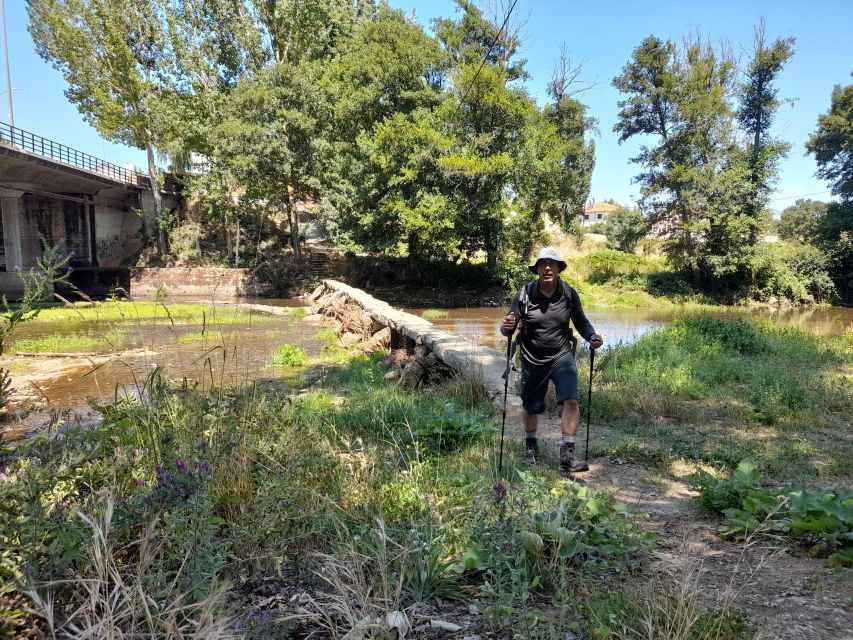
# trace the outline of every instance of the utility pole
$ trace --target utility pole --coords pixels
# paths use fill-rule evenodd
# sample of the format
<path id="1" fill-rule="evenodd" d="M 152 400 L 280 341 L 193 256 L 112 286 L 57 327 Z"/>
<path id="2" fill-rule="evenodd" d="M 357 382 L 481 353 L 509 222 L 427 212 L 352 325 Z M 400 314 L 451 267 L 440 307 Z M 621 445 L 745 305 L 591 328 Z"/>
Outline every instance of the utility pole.
<path id="1" fill-rule="evenodd" d="M 2 36 L 5 65 L 6 87 L 8 106 L 8 118 L 9 124 L 14 130 L 14 117 L 12 92 L 9 57 L 7 39 L 5 12 L 5 0 L 0 0 L 0 23 L 2 23 Z"/>

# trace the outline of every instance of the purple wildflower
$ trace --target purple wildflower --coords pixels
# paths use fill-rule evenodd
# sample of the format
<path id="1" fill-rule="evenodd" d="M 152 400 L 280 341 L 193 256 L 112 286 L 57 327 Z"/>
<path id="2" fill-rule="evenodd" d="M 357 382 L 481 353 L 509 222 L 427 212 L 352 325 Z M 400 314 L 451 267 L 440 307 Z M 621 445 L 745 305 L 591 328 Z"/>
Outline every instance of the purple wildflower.
<path id="1" fill-rule="evenodd" d="M 156 473 L 159 478 L 163 478 L 165 474 L 164 470 L 162 466 L 158 465 L 155 469 Z"/>
<path id="2" fill-rule="evenodd" d="M 183 459 L 179 459 L 176 461 L 176 465 L 179 471 L 184 472 L 186 471 L 186 463 Z"/>

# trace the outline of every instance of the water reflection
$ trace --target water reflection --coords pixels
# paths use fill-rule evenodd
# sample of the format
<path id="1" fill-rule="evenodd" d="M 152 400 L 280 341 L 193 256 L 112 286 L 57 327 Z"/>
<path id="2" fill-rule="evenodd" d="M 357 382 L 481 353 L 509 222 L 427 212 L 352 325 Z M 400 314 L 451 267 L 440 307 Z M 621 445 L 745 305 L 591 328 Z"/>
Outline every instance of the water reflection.
<path id="1" fill-rule="evenodd" d="M 772 309 L 758 308 L 734 308 L 702 312 L 712 316 L 726 318 L 744 318 L 768 320 L 780 325 L 822 335 L 838 335 L 853 326 L 853 308 L 835 307 L 810 307 L 806 308 Z M 688 312 L 679 307 L 639 309 L 585 309 L 586 313 L 596 330 L 605 337 L 605 348 L 633 342 L 653 329 L 665 325 Z M 507 310 L 501 308 L 455 308 L 442 310 L 448 312 L 448 317 L 431 319 L 432 324 L 463 336 L 474 341 L 501 350 L 505 345 L 505 339 L 499 333 L 499 324 Z M 424 309 L 404 309 L 415 315 L 421 315 Z"/>

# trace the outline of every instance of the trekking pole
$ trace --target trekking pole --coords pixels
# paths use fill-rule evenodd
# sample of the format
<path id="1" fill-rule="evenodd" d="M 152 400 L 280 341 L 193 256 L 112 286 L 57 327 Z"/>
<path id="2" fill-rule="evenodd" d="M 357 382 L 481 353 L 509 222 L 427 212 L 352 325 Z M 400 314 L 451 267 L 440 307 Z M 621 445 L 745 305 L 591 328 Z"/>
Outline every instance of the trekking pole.
<path id="1" fill-rule="evenodd" d="M 588 462 L 589 443 L 590 425 L 590 421 L 592 405 L 592 390 L 593 376 L 594 358 L 595 350 L 590 348 L 590 362 L 589 366 L 590 372 L 589 378 L 587 412 L 587 425 L 586 432 L 585 453 L 584 460 Z"/>
<path id="2" fill-rule="evenodd" d="M 508 335 L 507 350 L 506 366 L 504 374 L 505 380 L 505 385 L 503 403 L 503 412 L 501 432 L 500 443 L 499 463 L 498 470 L 498 482 L 502 481 L 502 462 L 504 446 L 504 440 L 507 406 L 508 385 L 510 374 L 510 362 L 511 354 L 512 334 Z"/>

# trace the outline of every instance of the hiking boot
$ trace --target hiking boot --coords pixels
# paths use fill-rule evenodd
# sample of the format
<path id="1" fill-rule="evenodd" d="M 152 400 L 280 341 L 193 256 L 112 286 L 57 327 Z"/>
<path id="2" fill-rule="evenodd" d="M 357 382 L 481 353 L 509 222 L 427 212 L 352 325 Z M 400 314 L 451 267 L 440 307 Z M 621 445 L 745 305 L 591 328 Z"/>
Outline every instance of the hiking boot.
<path id="1" fill-rule="evenodd" d="M 575 447 L 574 443 L 563 443 L 560 448 L 559 453 L 559 467 L 561 471 L 568 473 L 572 473 L 588 471 L 589 467 L 587 462 L 582 460 L 576 460 L 575 455 Z"/>
<path id="2" fill-rule="evenodd" d="M 539 457 L 538 439 L 526 439 L 525 444 L 526 448 L 522 456 L 522 461 L 524 464 L 535 465 Z"/>

